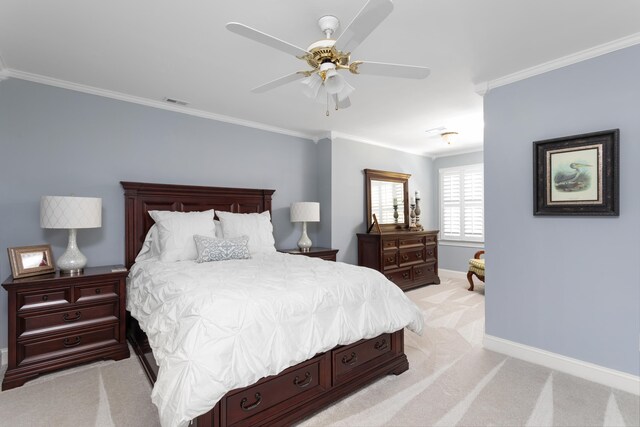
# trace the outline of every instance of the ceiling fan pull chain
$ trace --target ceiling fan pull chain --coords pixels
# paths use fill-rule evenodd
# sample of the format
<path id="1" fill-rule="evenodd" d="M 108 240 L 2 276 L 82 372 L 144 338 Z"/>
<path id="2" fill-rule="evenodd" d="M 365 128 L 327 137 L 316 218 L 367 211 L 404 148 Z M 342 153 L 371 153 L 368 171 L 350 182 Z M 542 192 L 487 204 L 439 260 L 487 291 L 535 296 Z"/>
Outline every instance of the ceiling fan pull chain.
<path id="1" fill-rule="evenodd" d="M 326 116 L 328 117 L 330 115 L 329 112 L 329 95 L 327 92 L 326 108 Z"/>

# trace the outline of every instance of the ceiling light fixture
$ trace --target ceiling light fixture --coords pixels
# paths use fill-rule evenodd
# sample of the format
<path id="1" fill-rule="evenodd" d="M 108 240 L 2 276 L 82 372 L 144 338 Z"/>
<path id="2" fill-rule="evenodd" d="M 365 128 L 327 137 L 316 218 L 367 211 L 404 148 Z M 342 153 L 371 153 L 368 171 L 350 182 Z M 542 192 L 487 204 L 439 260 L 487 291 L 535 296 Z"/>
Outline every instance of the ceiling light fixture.
<path id="1" fill-rule="evenodd" d="M 458 132 L 451 131 L 447 132 L 441 133 L 441 136 L 444 142 L 445 142 L 449 145 L 456 142 Z"/>

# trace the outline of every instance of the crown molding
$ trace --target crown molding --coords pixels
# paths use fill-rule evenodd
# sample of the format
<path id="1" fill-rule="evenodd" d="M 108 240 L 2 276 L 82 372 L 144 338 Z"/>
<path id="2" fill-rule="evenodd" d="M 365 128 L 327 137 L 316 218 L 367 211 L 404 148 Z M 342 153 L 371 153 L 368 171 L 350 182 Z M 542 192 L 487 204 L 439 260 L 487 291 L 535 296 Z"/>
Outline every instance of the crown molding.
<path id="1" fill-rule="evenodd" d="M 638 44 L 640 44 L 640 33 L 635 33 L 628 36 L 584 50 L 559 58 L 504 76 L 497 79 L 479 83 L 475 85 L 475 91 L 481 96 L 483 96 L 492 89 L 509 84 L 574 64 Z"/>
<path id="2" fill-rule="evenodd" d="M 164 102 L 130 95 L 118 92 L 75 83 L 13 69 L 5 69 L 4 71 L 6 76 L 28 81 L 108 98 L 175 112 L 203 118 L 257 129 L 310 140 L 316 140 L 318 135 L 310 133 L 301 132 L 269 125 L 263 123 L 245 120 L 237 118 L 182 106 L 169 104 Z M 2 70 L 0 70 L 0 80 L 2 75 Z"/>
<path id="3" fill-rule="evenodd" d="M 386 143 L 374 140 L 368 139 L 338 131 L 330 131 L 327 137 L 332 141 L 336 138 L 348 139 L 353 141 L 362 143 L 381 147 L 397 151 L 420 156 L 428 158 L 432 158 L 432 156 L 428 154 L 421 152 L 410 150 L 403 150 L 399 148 Z"/>

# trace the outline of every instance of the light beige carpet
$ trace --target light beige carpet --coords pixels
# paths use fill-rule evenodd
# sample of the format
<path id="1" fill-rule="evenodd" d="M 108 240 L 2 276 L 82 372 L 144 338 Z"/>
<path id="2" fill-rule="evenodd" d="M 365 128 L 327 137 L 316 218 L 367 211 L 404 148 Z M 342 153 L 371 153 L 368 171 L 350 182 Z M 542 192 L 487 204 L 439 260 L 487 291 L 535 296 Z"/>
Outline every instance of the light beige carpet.
<path id="1" fill-rule="evenodd" d="M 405 341 L 411 369 L 401 375 L 387 377 L 352 395 L 301 423 L 300 427 L 336 426 L 640 426 L 640 398 L 632 395 L 482 349 L 481 342 L 484 331 L 484 286 L 478 285 L 475 292 L 468 292 L 465 280 L 444 280 L 440 286 L 431 286 L 408 292 L 410 297 L 424 312 L 427 327 L 422 337 L 406 331 Z M 102 362 L 44 376 L 15 389 L 0 393 L 0 426 L 49 426 L 53 427 L 82 426 L 159 426 L 156 410 L 149 398 L 151 388 L 136 358 L 117 362 Z"/>

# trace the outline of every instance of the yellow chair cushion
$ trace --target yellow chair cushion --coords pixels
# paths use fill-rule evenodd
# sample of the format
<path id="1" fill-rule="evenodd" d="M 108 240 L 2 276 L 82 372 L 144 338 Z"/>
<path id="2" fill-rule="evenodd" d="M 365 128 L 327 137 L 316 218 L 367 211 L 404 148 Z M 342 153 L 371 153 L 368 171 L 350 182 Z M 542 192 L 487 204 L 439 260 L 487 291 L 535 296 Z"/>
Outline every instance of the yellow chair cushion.
<path id="1" fill-rule="evenodd" d="M 470 261 L 469 259 L 469 264 L 470 268 L 473 268 L 478 269 L 484 271 L 485 267 L 485 259 L 471 259 Z"/>

